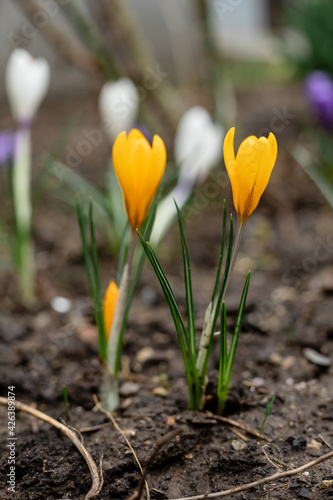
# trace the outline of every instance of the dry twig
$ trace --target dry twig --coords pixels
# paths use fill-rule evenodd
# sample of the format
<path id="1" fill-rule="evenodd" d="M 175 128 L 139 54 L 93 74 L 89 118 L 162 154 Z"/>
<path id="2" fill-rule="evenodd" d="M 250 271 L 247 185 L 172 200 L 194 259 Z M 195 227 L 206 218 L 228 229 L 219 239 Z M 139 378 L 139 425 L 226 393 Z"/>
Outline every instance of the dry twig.
<path id="1" fill-rule="evenodd" d="M 262 447 L 262 450 L 266 458 L 271 465 L 275 468 L 280 468 L 284 465 L 286 465 L 287 464 L 282 464 L 280 460 L 278 460 L 274 457 L 272 457 L 272 459 L 269 457 L 267 452 L 265 448 L 271 445 L 274 446 L 280 451 L 278 445 L 268 443 Z M 277 463 L 274 463 L 275 461 Z M 273 461 L 274 459 L 274 462 Z"/>
<path id="2" fill-rule="evenodd" d="M 189 497 L 184 497 L 176 499 L 168 499 L 171 500 L 207 500 L 207 499 L 224 497 L 243 491 L 248 490 L 267 483 L 304 472 L 307 469 L 315 466 L 327 459 L 333 457 L 333 451 L 330 452 L 297 468 L 286 471 L 276 473 L 272 475 L 267 477 L 250 483 L 244 484 L 228 490 L 206 494 L 197 495 Z"/>
<path id="3" fill-rule="evenodd" d="M 177 429 L 162 437 L 156 444 L 149 457 L 145 465 L 142 477 L 139 482 L 137 491 L 127 500 L 141 500 L 142 495 L 143 491 L 143 482 L 145 481 L 151 466 L 155 458 L 161 449 L 170 441 L 182 432 L 182 429 Z"/>
<path id="4" fill-rule="evenodd" d="M 85 500 L 92 498 L 100 493 L 103 483 L 103 479 L 102 472 L 99 473 L 96 465 L 90 454 L 78 437 L 76 433 L 65 425 L 61 423 L 44 413 L 21 402 L 16 400 L 15 402 L 15 406 L 17 410 L 23 411 L 37 418 L 46 422 L 55 427 L 68 437 L 72 441 L 85 460 L 89 468 L 92 480 L 92 485 L 90 490 L 85 497 Z M 8 407 L 8 399 L 6 398 L 0 397 L 0 404 Z"/>
<path id="5" fill-rule="evenodd" d="M 35 0 L 16 0 L 16 2 L 31 22 L 33 22 L 34 16 L 38 16 L 42 12 L 44 16 L 48 15 L 46 24 L 39 28 L 44 37 L 50 41 L 59 51 L 65 59 L 78 68 L 90 74 L 95 74 L 99 71 L 98 62 L 93 54 L 88 50 L 75 38 L 68 33 L 60 26 L 60 22 L 57 22 L 43 10 L 39 2 Z"/>
<path id="6" fill-rule="evenodd" d="M 324 438 L 322 434 L 318 434 L 318 436 L 321 440 L 327 447 L 331 449 L 332 447 L 328 441 Z"/>
<path id="7" fill-rule="evenodd" d="M 262 435 L 258 432 L 253 430 L 238 422 L 234 420 L 222 416 L 216 415 L 208 411 L 204 413 L 210 417 L 225 423 L 231 426 L 236 427 L 244 431 L 253 436 L 266 441 L 271 442 L 271 439 L 268 438 Z"/>
<path id="8" fill-rule="evenodd" d="M 116 429 L 122 436 L 126 442 L 132 453 L 137 463 L 141 473 L 142 477 L 144 478 L 144 472 L 139 460 L 133 448 L 126 435 L 119 426 L 114 418 L 111 413 L 104 409 L 100 404 L 96 395 L 93 395 L 93 398 L 95 405 L 96 408 L 103 413 L 108 416 L 112 423 Z M 144 480 L 145 482 L 146 489 L 147 495 L 148 500 L 150 499 L 149 490 L 148 485 L 146 480 Z"/>

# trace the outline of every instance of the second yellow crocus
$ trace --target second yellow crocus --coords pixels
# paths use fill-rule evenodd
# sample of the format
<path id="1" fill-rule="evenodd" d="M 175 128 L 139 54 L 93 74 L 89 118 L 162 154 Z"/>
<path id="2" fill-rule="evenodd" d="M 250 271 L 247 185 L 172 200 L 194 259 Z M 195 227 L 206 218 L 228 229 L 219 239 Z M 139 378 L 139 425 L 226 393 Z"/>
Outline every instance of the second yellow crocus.
<path id="1" fill-rule="evenodd" d="M 135 229 L 140 227 L 146 216 L 149 208 L 164 174 L 166 162 L 166 150 L 163 140 L 157 135 L 153 136 L 152 146 L 138 129 L 132 129 L 127 136 L 125 130 L 117 136 L 112 151 L 114 168 L 123 193 L 127 216 L 132 228 Z"/>
<path id="2" fill-rule="evenodd" d="M 256 208 L 263 193 L 268 183 L 271 173 L 276 161 L 277 153 L 277 143 L 274 134 L 270 133 L 268 138 L 262 137 L 248 136 L 241 144 L 235 157 L 234 140 L 235 128 L 233 127 L 228 132 L 225 138 L 223 151 L 225 163 L 232 187 L 234 205 L 241 223 L 245 223 L 248 218 Z"/>
<path id="3" fill-rule="evenodd" d="M 104 321 L 105 333 L 108 341 L 109 337 L 112 325 L 115 309 L 118 300 L 119 290 L 117 285 L 113 280 L 109 284 L 104 297 L 103 306 L 103 311 Z"/>

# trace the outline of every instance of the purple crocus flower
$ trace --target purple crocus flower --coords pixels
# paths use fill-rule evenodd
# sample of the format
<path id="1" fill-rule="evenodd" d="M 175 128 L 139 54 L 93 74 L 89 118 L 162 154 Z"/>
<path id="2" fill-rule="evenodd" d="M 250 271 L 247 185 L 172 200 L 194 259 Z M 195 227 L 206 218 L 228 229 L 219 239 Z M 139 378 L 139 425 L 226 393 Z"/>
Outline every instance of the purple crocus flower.
<path id="1" fill-rule="evenodd" d="M 333 80 L 330 75 L 322 71 L 314 71 L 307 76 L 304 83 L 305 93 L 312 110 L 312 112 L 318 121 L 326 130 L 331 131 L 333 128 Z"/>
<path id="2" fill-rule="evenodd" d="M 8 130 L 1 132 L 0 133 L 0 165 L 4 164 L 4 163 L 13 158 L 15 149 L 15 145 L 16 133 L 12 131 L 6 131 Z"/>

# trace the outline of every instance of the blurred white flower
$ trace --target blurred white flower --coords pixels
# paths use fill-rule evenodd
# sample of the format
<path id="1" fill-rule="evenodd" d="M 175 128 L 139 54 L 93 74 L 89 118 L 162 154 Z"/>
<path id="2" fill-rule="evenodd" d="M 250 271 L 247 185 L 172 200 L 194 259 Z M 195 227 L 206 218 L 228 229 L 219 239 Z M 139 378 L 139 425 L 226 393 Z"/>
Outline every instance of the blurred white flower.
<path id="1" fill-rule="evenodd" d="M 126 77 L 124 77 L 114 82 L 108 82 L 104 84 L 100 93 L 99 100 L 99 107 L 101 116 L 103 120 L 106 131 L 110 136 L 113 141 L 117 135 L 124 130 L 128 130 L 133 127 L 137 119 L 139 110 L 139 93 L 133 81 Z"/>
<path id="2" fill-rule="evenodd" d="M 50 69 L 48 63 L 45 59 L 35 59 L 25 50 L 21 48 L 17 48 L 11 53 L 6 67 L 5 82 L 7 94 L 13 116 L 17 122 L 30 122 L 34 117 L 49 87 L 50 77 Z"/>
<path id="3" fill-rule="evenodd" d="M 180 177 L 186 178 L 194 182 L 197 180 L 201 182 L 206 178 L 209 172 L 214 166 L 218 164 L 222 157 L 222 144 L 224 133 L 222 126 L 218 124 L 214 124 L 210 115 L 206 109 L 200 106 L 194 106 L 184 113 L 178 125 L 175 138 L 174 151 L 176 164 L 180 166 Z"/>
<path id="4" fill-rule="evenodd" d="M 195 183 L 204 181 L 212 168 L 218 164 L 222 158 L 224 130 L 222 126 L 218 124 L 214 124 L 210 115 L 206 109 L 200 106 L 195 106 L 186 111 L 180 121 L 177 130 L 175 138 L 174 150 L 175 160 L 180 169 L 178 181 L 176 185 L 170 193 L 159 203 L 156 214 L 155 221 L 150 241 L 153 246 L 158 244 L 164 236 L 172 224 L 176 216 L 175 200 L 180 209 L 184 206 L 191 194 Z"/>

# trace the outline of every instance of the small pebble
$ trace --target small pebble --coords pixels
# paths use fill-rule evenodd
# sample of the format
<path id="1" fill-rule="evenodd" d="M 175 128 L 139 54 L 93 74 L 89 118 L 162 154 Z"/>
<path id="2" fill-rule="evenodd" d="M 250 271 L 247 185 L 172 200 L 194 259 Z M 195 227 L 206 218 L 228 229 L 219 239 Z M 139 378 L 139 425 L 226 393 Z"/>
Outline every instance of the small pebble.
<path id="1" fill-rule="evenodd" d="M 58 297 L 54 297 L 51 301 L 51 306 L 53 310 L 59 313 L 68 313 L 72 308 L 72 302 L 68 299 L 64 297 L 56 296 Z"/>
<path id="2" fill-rule="evenodd" d="M 166 425 L 169 426 L 174 426 L 176 424 L 175 419 L 175 417 L 173 416 L 168 416 L 167 418 Z"/>
<path id="3" fill-rule="evenodd" d="M 246 445 L 243 441 L 237 440 L 236 439 L 231 441 L 231 447 L 235 450 L 240 450 L 244 449 Z"/>
<path id="4" fill-rule="evenodd" d="M 138 384 L 131 382 L 126 382 L 121 385 L 120 389 L 119 393 L 120 391 L 121 396 L 126 397 L 137 394 L 139 390 L 140 387 L 139 384 Z"/>
<path id="5" fill-rule="evenodd" d="M 298 451 L 305 450 L 307 446 L 307 440 L 303 437 L 302 436 L 297 438 L 292 438 L 289 440 L 291 445 L 292 449 Z"/>
<path id="6" fill-rule="evenodd" d="M 312 439 L 308 445 L 308 448 L 311 449 L 316 450 L 320 450 L 322 446 L 322 443 L 319 442 L 314 439 Z"/>
<path id="7" fill-rule="evenodd" d="M 154 352 L 153 348 L 147 346 L 139 350 L 136 356 L 136 361 L 142 364 L 151 359 L 154 357 Z"/>
<path id="8" fill-rule="evenodd" d="M 268 360 L 272 365 L 277 366 L 281 366 L 283 359 L 281 354 L 276 352 L 275 352 L 270 355 Z"/>
<path id="9" fill-rule="evenodd" d="M 151 392 L 151 394 L 155 396 L 166 397 L 168 396 L 168 391 L 163 387 L 155 387 Z"/>
<path id="10" fill-rule="evenodd" d="M 311 362 L 319 366 L 326 367 L 330 366 L 331 362 L 331 359 L 326 356 L 325 356 L 311 348 L 305 348 L 303 351 L 303 355 Z"/>

